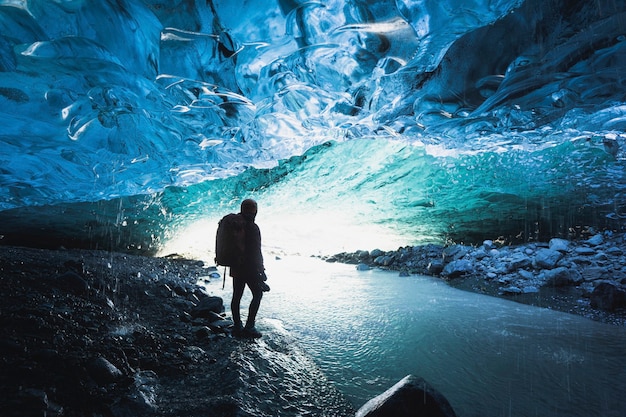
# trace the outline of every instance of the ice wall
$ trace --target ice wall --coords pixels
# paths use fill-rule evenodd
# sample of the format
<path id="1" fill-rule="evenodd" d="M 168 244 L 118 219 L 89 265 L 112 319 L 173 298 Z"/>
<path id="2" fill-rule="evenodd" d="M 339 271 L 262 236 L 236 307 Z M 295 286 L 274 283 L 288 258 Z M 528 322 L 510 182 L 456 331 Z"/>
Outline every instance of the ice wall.
<path id="1" fill-rule="evenodd" d="M 621 150 L 625 122 L 626 4 L 612 1 L 586 1 L 334 0 L 310 2 L 292 0 L 216 1 L 65 0 L 0 0 L 0 210 L 78 203 L 101 207 L 124 207 L 162 231 L 170 221 L 207 214 L 202 206 L 227 206 L 242 193 L 260 190 L 244 182 L 275 166 L 275 179 L 261 186 L 291 184 L 279 162 L 326 142 L 376 141 L 377 146 L 335 146 L 328 161 L 359 161 L 373 153 L 396 152 L 397 144 L 417 150 L 387 166 L 390 178 L 382 189 L 390 200 L 410 203 L 379 205 L 361 214 L 397 228 L 408 225 L 439 237 L 458 223 L 458 197 L 487 184 L 461 214 L 462 224 L 479 223 L 486 207 L 501 206 L 502 196 L 512 195 L 511 209 L 520 218 L 528 217 L 524 200 L 543 207 L 532 211 L 548 212 L 554 203 L 537 203 L 530 188 L 554 191 L 551 201 L 563 200 L 562 190 L 570 190 L 584 207 L 603 207 L 601 217 L 621 219 L 623 174 Z M 213 196 L 193 199 L 192 208 L 178 207 L 167 187 L 199 187 Z M 332 169 L 328 177 L 306 171 L 303 177 L 330 190 L 351 176 L 343 169 Z M 495 169 L 534 173 L 531 186 L 492 180 Z M 438 192 L 424 193 L 432 178 L 400 174 L 434 167 Z M 299 190 L 297 196 L 323 209 L 334 200 Z M 361 172 L 357 162 L 353 174 L 365 183 L 377 181 L 379 172 L 370 167 Z M 116 211 L 102 215 L 111 231 L 126 221 Z M 341 191 L 356 201 L 369 201 L 362 187 Z M 473 172 L 471 185 L 454 177 L 454 173 Z M 564 174 L 570 181 L 567 187 L 554 186 Z M 437 207 L 422 215 L 415 214 L 426 206 Z M 405 197 L 408 189 L 426 197 Z M 538 222 L 531 215 L 521 227 Z M 148 241 L 155 230 L 142 230 Z M 303 159 L 301 170 L 313 169 Z M 251 168 L 261 170 L 237 177 Z M 13 224 L 21 216 L 10 213 Z"/>

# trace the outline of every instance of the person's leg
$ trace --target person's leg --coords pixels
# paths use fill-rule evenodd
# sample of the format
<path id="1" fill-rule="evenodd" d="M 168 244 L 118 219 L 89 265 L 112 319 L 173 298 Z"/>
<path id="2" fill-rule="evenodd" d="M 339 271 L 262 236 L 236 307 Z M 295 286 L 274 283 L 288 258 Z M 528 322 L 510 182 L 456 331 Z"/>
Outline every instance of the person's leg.
<path id="1" fill-rule="evenodd" d="M 245 287 L 245 282 L 244 280 L 233 277 L 233 293 L 231 303 L 231 311 L 234 325 L 235 329 L 241 329 L 242 325 L 240 314 L 240 303 Z"/>
<path id="2" fill-rule="evenodd" d="M 249 310 L 245 328 L 249 330 L 253 330 L 259 335 L 255 337 L 260 337 L 260 333 L 256 332 L 255 327 L 255 322 L 256 318 L 260 305 L 263 294 L 263 290 L 256 285 L 248 285 L 251 290 L 253 297 L 249 307 Z"/>

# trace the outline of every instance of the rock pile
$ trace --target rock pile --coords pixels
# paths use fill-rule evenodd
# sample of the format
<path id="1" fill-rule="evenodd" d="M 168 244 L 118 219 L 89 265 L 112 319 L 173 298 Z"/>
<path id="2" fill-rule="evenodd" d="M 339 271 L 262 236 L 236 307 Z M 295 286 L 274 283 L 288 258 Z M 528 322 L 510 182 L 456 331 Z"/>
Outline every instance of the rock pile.
<path id="1" fill-rule="evenodd" d="M 213 409 L 218 416 L 234 415 L 238 407 L 234 400 L 236 375 L 229 357 L 233 348 L 230 338 L 223 337 L 230 322 L 225 320 L 221 298 L 208 296 L 194 281 L 208 272 L 199 262 L 189 260 L 148 258 L 94 251 L 45 251 L 34 249 L 1 247 L 0 252 L 0 388 L 3 393 L 0 404 L 3 416 L 106 416 L 193 415 L 192 409 Z M 202 382 L 205 396 L 191 399 L 184 381 Z"/>
<path id="2" fill-rule="evenodd" d="M 493 295 L 512 298 L 518 301 L 585 315 L 591 318 L 622 324 L 626 315 L 626 255 L 624 234 L 605 232 L 594 234 L 585 240 L 572 241 L 559 238 L 552 239 L 548 242 L 533 242 L 516 246 L 506 246 L 490 240 L 477 247 L 458 244 L 447 246 L 432 245 L 403 247 L 395 251 L 363 250 L 352 253 L 341 253 L 325 259 L 330 262 L 340 262 L 356 264 L 358 269 L 365 270 L 374 267 L 398 271 L 403 275 L 414 274 L 432 275 L 446 279 L 452 286 Z"/>

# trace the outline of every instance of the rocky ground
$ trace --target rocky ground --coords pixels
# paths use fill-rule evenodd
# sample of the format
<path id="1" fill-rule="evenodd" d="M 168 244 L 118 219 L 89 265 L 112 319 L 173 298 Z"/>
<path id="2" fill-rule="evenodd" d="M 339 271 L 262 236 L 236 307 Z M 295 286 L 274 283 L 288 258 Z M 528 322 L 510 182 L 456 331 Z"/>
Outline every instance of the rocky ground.
<path id="1" fill-rule="evenodd" d="M 0 413 L 4 416 L 136 416 L 151 415 L 174 416 L 233 416 L 239 408 L 234 398 L 240 381 L 231 354 L 239 341 L 229 337 L 224 326 L 230 324 L 217 314 L 222 308 L 222 300 L 206 295 L 194 282 L 209 272 L 201 263 L 187 260 L 150 258 L 98 251 L 48 250 L 0 247 L 0 387 Z"/>
<path id="2" fill-rule="evenodd" d="M 402 274 L 422 274 L 436 276 L 446 280 L 451 286 L 466 290 L 505 298 L 514 301 L 580 315 L 591 319 L 622 326 L 626 325 L 626 235 L 611 232 L 596 233 L 591 232 L 584 239 L 570 240 L 556 238 L 546 242 L 536 242 L 515 246 L 505 245 L 501 242 L 487 240 L 480 246 L 451 245 L 446 247 L 435 245 L 411 246 L 392 251 L 372 250 L 338 254 L 323 258 L 327 261 L 356 264 L 359 269 L 378 268 L 398 271 Z"/>
<path id="3" fill-rule="evenodd" d="M 205 267 L 202 262 L 174 257 L 155 258 L 91 250 L 49 250 L 0 246 L 0 416 L 163 417 L 250 417 L 260 415 L 341 417 L 354 414 L 354 409 L 288 335 L 274 328 L 258 340 L 231 337 L 232 320 L 223 313 L 223 299 L 207 294 L 201 282 L 221 278 L 214 267 Z"/>
<path id="4" fill-rule="evenodd" d="M 174 258 L 152 258 L 100 251 L 76 250 L 46 250 L 0 246 L 0 390 L 0 408 L 2 416 L 91 416 L 95 417 L 158 416 L 212 416 L 255 415 L 242 412 L 241 395 L 241 356 L 254 356 L 256 351 L 248 347 L 252 342 L 233 338 L 229 333 L 230 321 L 224 316 L 222 300 L 208 295 L 197 283 L 198 279 L 219 278 L 214 269 L 205 267 L 201 262 Z M 598 233 L 576 241 L 558 239 L 512 246 L 486 240 L 480 247 L 424 245 L 385 252 L 378 250 L 339 254 L 324 258 L 328 261 L 352 263 L 361 269 L 378 268 L 397 270 L 401 274 L 424 274 L 438 276 L 454 287 L 575 314 L 616 325 L 626 325 L 626 243 L 624 234 Z M 287 391 L 308 397 L 325 389 L 323 375 L 292 378 L 301 381 L 317 380 Z M 342 403 L 341 396 L 331 390 L 324 397 L 332 397 L 333 415 L 351 415 L 350 406 Z M 267 334 L 263 339 L 267 349 L 285 349 L 283 357 L 290 356 L 288 340 L 272 340 Z M 258 387 L 273 398 L 283 398 L 285 389 L 278 384 L 273 391 Z M 307 403 L 306 398 L 294 398 L 283 404 L 287 410 L 293 402 Z M 313 403 L 309 416 L 319 411 Z M 271 356 L 260 352 L 257 357 Z"/>

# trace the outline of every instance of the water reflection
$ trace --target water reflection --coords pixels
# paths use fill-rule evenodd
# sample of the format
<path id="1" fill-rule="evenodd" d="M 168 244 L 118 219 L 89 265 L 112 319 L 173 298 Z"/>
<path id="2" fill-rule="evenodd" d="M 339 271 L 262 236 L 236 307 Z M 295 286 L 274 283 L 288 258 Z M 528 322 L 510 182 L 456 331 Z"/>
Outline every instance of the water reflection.
<path id="1" fill-rule="evenodd" d="M 438 280 L 420 276 L 400 277 L 395 273 L 376 271 L 358 272 L 353 266 L 327 264 L 318 260 L 294 257 L 267 263 L 272 290 L 263 300 L 259 316 L 281 321 L 299 343 L 315 360 L 331 381 L 358 407 L 409 373 L 423 377 L 446 396 L 459 416 L 626 416 L 626 406 L 621 397 L 626 388 L 626 330 L 571 315 L 453 289 Z M 208 288 L 229 300 L 229 284 L 223 293 L 217 281 Z"/>

